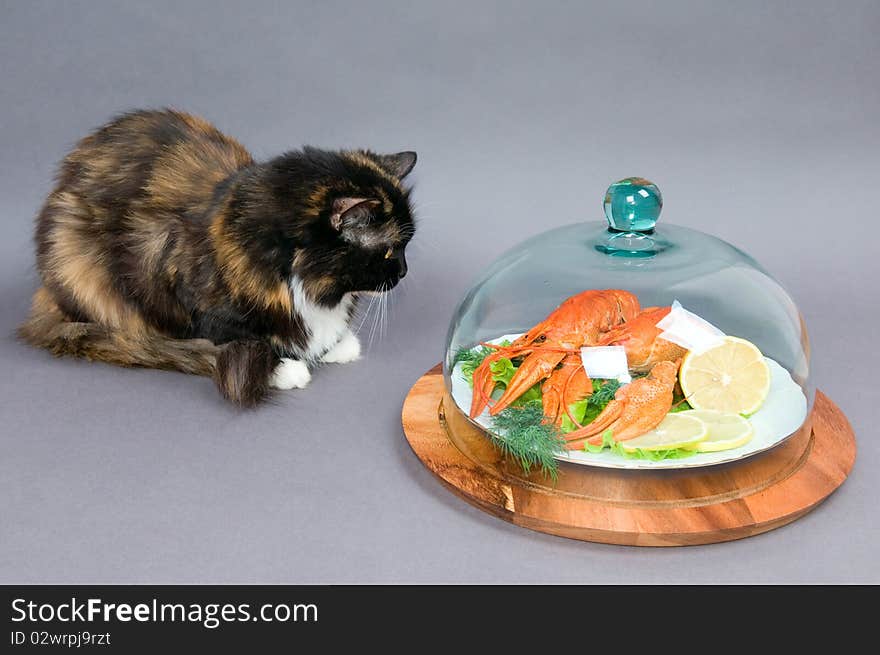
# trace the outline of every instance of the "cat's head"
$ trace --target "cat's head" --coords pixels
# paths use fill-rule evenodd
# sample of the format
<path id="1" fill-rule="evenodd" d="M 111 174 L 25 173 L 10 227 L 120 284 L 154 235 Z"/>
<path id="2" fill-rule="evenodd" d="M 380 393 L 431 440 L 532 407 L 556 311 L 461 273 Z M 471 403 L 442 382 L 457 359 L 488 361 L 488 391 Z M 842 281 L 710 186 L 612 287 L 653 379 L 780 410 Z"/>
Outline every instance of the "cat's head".
<path id="1" fill-rule="evenodd" d="M 292 273 L 315 300 L 333 302 L 346 293 L 389 291 L 407 274 L 406 249 L 416 230 L 410 200 L 410 189 L 402 183 L 416 164 L 416 152 L 410 152 L 382 155 L 363 150 L 334 152 L 305 148 L 296 164 L 306 170 L 298 171 L 310 182 L 299 189 L 305 198 L 291 198 L 300 215 L 308 218 L 298 222 L 296 239 L 298 247 L 292 262 Z"/>
<path id="2" fill-rule="evenodd" d="M 348 281 L 351 291 L 387 291 L 394 287 L 407 273 L 406 248 L 414 234 L 415 228 L 409 197 L 410 189 L 402 186 L 401 182 L 416 164 L 416 153 L 408 151 L 390 155 L 375 155 L 368 152 L 346 153 L 342 156 L 354 159 L 356 165 L 377 166 L 382 172 L 373 180 L 358 184 L 361 193 L 352 195 L 343 189 L 334 194 L 329 204 L 329 223 L 336 241 L 334 247 L 337 254 L 337 273 Z"/>

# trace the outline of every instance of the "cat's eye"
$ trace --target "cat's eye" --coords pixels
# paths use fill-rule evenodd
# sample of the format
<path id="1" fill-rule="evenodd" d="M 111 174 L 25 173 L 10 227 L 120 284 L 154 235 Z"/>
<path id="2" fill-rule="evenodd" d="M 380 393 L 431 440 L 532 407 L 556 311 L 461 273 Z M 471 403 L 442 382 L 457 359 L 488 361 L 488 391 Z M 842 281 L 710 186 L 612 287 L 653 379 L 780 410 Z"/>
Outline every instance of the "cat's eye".
<path id="1" fill-rule="evenodd" d="M 388 248 L 384 256 L 384 259 L 390 259 L 393 255 L 393 248 Z"/>

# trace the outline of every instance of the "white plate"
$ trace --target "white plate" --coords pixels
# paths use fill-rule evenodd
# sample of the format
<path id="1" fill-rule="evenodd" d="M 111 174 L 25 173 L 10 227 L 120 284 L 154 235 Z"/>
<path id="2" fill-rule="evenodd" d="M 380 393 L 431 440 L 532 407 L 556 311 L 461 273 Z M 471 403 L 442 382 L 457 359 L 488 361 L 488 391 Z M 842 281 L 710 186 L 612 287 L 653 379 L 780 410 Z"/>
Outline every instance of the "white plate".
<path id="1" fill-rule="evenodd" d="M 583 465 L 611 468 L 630 469 L 678 469 L 713 465 L 740 460 L 778 445 L 802 426 L 807 414 L 807 400 L 801 388 L 792 378 L 789 372 L 772 359 L 765 358 L 769 366 L 771 376 L 770 391 L 761 409 L 749 418 L 754 428 L 754 436 L 747 444 L 730 450 L 696 454 L 691 457 L 656 461 L 626 458 L 607 450 L 597 453 L 574 451 L 558 455 L 557 459 Z M 452 370 L 452 396 L 456 404 L 467 417 L 473 392 L 461 373 L 459 363 Z M 486 410 L 472 422 L 491 432 L 491 418 Z M 491 341 L 495 344 L 505 340 L 512 341 L 521 335 L 513 334 L 500 337 Z"/>

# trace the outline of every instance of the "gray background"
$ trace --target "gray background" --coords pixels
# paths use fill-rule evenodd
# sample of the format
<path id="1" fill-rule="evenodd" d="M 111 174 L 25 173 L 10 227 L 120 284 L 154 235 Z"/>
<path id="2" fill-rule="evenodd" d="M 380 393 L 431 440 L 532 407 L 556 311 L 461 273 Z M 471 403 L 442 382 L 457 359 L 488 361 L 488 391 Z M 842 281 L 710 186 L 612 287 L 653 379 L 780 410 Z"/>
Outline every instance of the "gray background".
<path id="1" fill-rule="evenodd" d="M 880 4 L 873 2 L 608 3 L 510 2 L 16 2 L 2 1 L 0 33 L 0 289 L 3 374 L 0 378 L 0 581 L 5 582 L 766 582 L 879 582 L 878 478 L 877 237 L 880 83 Z M 859 459 L 848 483 L 816 511 L 791 526 L 741 542 L 683 549 L 634 549 L 576 542 L 519 529 L 475 510 L 443 490 L 412 454 L 402 435 L 398 411 L 411 384 L 441 358 L 447 323 L 457 301 L 484 264 L 523 238 L 557 225 L 601 217 L 601 198 L 609 181 L 629 175 L 645 175 L 659 184 L 666 200 L 663 220 L 715 233 L 754 255 L 794 294 L 811 332 L 816 383 L 846 410 L 859 436 Z M 222 403 L 209 380 L 162 372 L 127 370 L 52 357 L 17 344 L 10 336 L 37 284 L 30 243 L 32 217 L 49 187 L 54 165 L 78 138 L 120 109 L 168 104 L 202 114 L 264 158 L 300 144 L 418 150 L 416 199 L 421 222 L 411 255 L 411 275 L 394 299 L 392 322 L 359 363 L 320 369 L 310 387 L 255 412 L 236 413 Z"/>

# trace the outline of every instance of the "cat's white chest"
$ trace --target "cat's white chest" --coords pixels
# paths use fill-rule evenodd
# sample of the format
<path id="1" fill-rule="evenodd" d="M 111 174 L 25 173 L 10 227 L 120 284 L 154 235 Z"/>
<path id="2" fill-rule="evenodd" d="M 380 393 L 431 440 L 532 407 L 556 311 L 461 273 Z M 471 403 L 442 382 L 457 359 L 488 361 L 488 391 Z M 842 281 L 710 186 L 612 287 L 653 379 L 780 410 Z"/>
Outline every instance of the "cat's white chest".
<path id="1" fill-rule="evenodd" d="M 331 308 L 316 304 L 308 298 L 300 281 L 295 276 L 291 283 L 291 289 L 294 309 L 302 319 L 307 338 L 305 350 L 299 355 L 305 359 L 316 359 L 322 356 L 340 341 L 347 332 L 349 325 L 349 315 L 354 300 L 349 294 L 345 295 L 339 304 Z"/>

